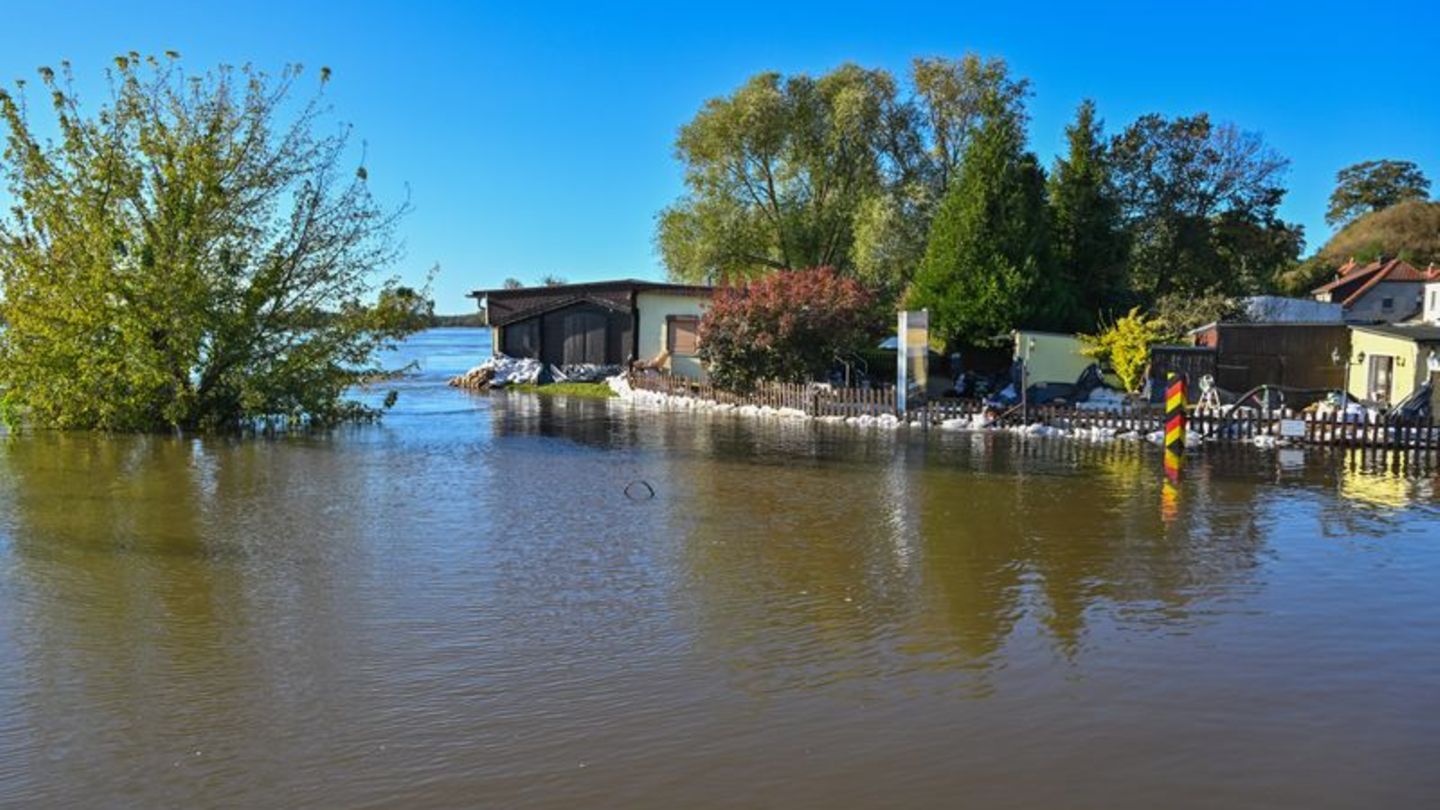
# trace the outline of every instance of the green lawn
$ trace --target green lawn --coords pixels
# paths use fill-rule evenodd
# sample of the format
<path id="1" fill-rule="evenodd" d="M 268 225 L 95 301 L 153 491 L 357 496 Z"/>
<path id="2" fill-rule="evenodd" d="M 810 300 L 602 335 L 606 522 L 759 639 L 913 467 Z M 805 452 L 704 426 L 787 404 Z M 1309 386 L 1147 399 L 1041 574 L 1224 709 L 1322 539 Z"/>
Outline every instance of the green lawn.
<path id="1" fill-rule="evenodd" d="M 605 383 L 562 382 L 540 385 L 514 385 L 508 386 L 503 390 L 554 396 L 565 396 L 598 399 L 610 398 L 616 396 L 615 392 Z"/>

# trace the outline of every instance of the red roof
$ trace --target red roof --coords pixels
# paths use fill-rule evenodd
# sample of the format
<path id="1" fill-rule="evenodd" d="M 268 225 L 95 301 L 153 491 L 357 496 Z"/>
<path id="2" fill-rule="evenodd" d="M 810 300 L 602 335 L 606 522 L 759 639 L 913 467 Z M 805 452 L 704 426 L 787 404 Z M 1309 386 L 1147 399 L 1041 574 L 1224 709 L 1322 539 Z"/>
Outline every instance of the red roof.
<path id="1" fill-rule="evenodd" d="M 1399 258 L 1383 261 L 1375 261 L 1360 267 L 1353 259 L 1337 269 L 1337 278 L 1315 289 L 1312 294 L 1332 293 L 1332 299 L 1339 297 L 1343 306 L 1348 307 L 1381 281 L 1402 282 L 1424 282 L 1440 279 L 1440 273 L 1432 267 L 1425 270 L 1420 270 Z"/>

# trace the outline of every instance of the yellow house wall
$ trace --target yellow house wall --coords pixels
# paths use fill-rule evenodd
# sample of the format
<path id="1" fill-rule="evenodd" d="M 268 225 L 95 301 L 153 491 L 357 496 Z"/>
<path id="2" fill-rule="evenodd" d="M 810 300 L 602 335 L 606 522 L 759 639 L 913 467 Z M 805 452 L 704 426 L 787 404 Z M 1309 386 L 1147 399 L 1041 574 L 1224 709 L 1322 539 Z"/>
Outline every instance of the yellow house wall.
<path id="1" fill-rule="evenodd" d="M 648 292 L 640 292 L 636 299 L 638 315 L 639 345 L 639 360 L 648 362 L 661 354 L 665 350 L 667 335 L 667 316 L 701 316 L 709 306 L 710 298 L 705 296 L 689 296 Z M 668 370 L 675 375 L 702 381 L 706 374 L 697 356 L 672 356 L 668 360 Z"/>
<path id="2" fill-rule="evenodd" d="M 1391 404 L 1398 403 L 1414 392 L 1427 370 L 1421 356 L 1421 346 L 1411 340 L 1372 333 L 1359 329 L 1353 329 L 1351 333 L 1351 364 L 1349 370 L 1348 390 L 1351 396 L 1361 399 L 1368 399 L 1370 358 L 1377 356 L 1389 356 L 1394 358 Z M 1356 362 L 1362 351 L 1365 356 L 1364 362 Z M 1428 353 L 1428 346 L 1423 350 Z"/>
<path id="3" fill-rule="evenodd" d="M 1028 341 L 1034 340 L 1034 347 L 1029 350 L 1027 366 L 1028 370 L 1028 380 L 1031 385 L 1050 382 L 1061 383 L 1074 383 L 1085 369 L 1096 361 L 1081 354 L 1084 344 L 1076 338 L 1068 335 L 1022 331 L 1017 333 L 1014 357 L 1018 360 L 1024 358 Z"/>

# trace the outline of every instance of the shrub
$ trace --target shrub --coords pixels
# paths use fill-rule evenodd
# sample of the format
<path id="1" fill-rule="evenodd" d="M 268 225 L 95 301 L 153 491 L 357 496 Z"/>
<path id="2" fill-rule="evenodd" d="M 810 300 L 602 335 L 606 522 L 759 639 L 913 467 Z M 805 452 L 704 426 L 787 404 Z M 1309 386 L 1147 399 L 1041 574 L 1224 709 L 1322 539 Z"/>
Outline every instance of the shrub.
<path id="1" fill-rule="evenodd" d="M 840 276 L 831 268 L 818 268 L 796 271 L 779 271 L 744 286 L 720 291 L 699 326 L 699 354 L 716 386 L 738 391 L 751 390 L 759 381 L 803 382 L 825 374 L 839 357 L 864 348 L 876 333 L 881 317 L 874 295 L 858 281 Z"/>
<path id="2" fill-rule="evenodd" d="M 1126 392 L 1132 393 L 1138 390 L 1143 380 L 1151 346 L 1162 341 L 1165 335 L 1165 326 L 1159 319 L 1149 319 L 1143 316 L 1138 308 L 1132 308 L 1127 315 L 1115 321 L 1096 335 L 1080 335 L 1081 340 L 1086 344 L 1085 354 L 1098 360 L 1109 367 L 1119 378 Z"/>

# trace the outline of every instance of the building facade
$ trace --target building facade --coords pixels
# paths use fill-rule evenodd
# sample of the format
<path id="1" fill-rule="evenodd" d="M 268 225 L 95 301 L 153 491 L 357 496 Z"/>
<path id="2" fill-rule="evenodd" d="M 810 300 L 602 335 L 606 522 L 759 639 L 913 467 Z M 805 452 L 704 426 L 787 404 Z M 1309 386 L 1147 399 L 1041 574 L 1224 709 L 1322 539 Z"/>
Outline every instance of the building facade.
<path id="1" fill-rule="evenodd" d="M 1403 401 L 1425 384 L 1434 382 L 1440 371 L 1440 326 L 1418 324 L 1414 325 L 1377 325 L 1357 326 L 1352 329 L 1352 350 L 1350 358 L 1348 393 L 1357 399 L 1393 406 Z M 1440 405 L 1432 388 L 1432 410 Z"/>
<path id="2" fill-rule="evenodd" d="M 1420 315 L 1429 282 L 1440 280 L 1440 273 L 1432 267 L 1421 270 L 1398 258 L 1360 265 L 1352 260 L 1339 268 L 1335 279 L 1315 289 L 1311 295 L 1316 301 L 1341 304 L 1345 321 L 1352 323 L 1395 323 L 1412 319 Z"/>
<path id="3" fill-rule="evenodd" d="M 532 358 L 554 366 L 587 364 L 628 367 L 636 363 L 692 378 L 702 378 L 704 373 L 696 355 L 698 321 L 711 300 L 713 289 L 705 286 L 670 284 L 629 279 L 623 280 L 526 288 L 478 290 L 472 292 L 491 330 L 493 352 L 511 357 Z"/>

